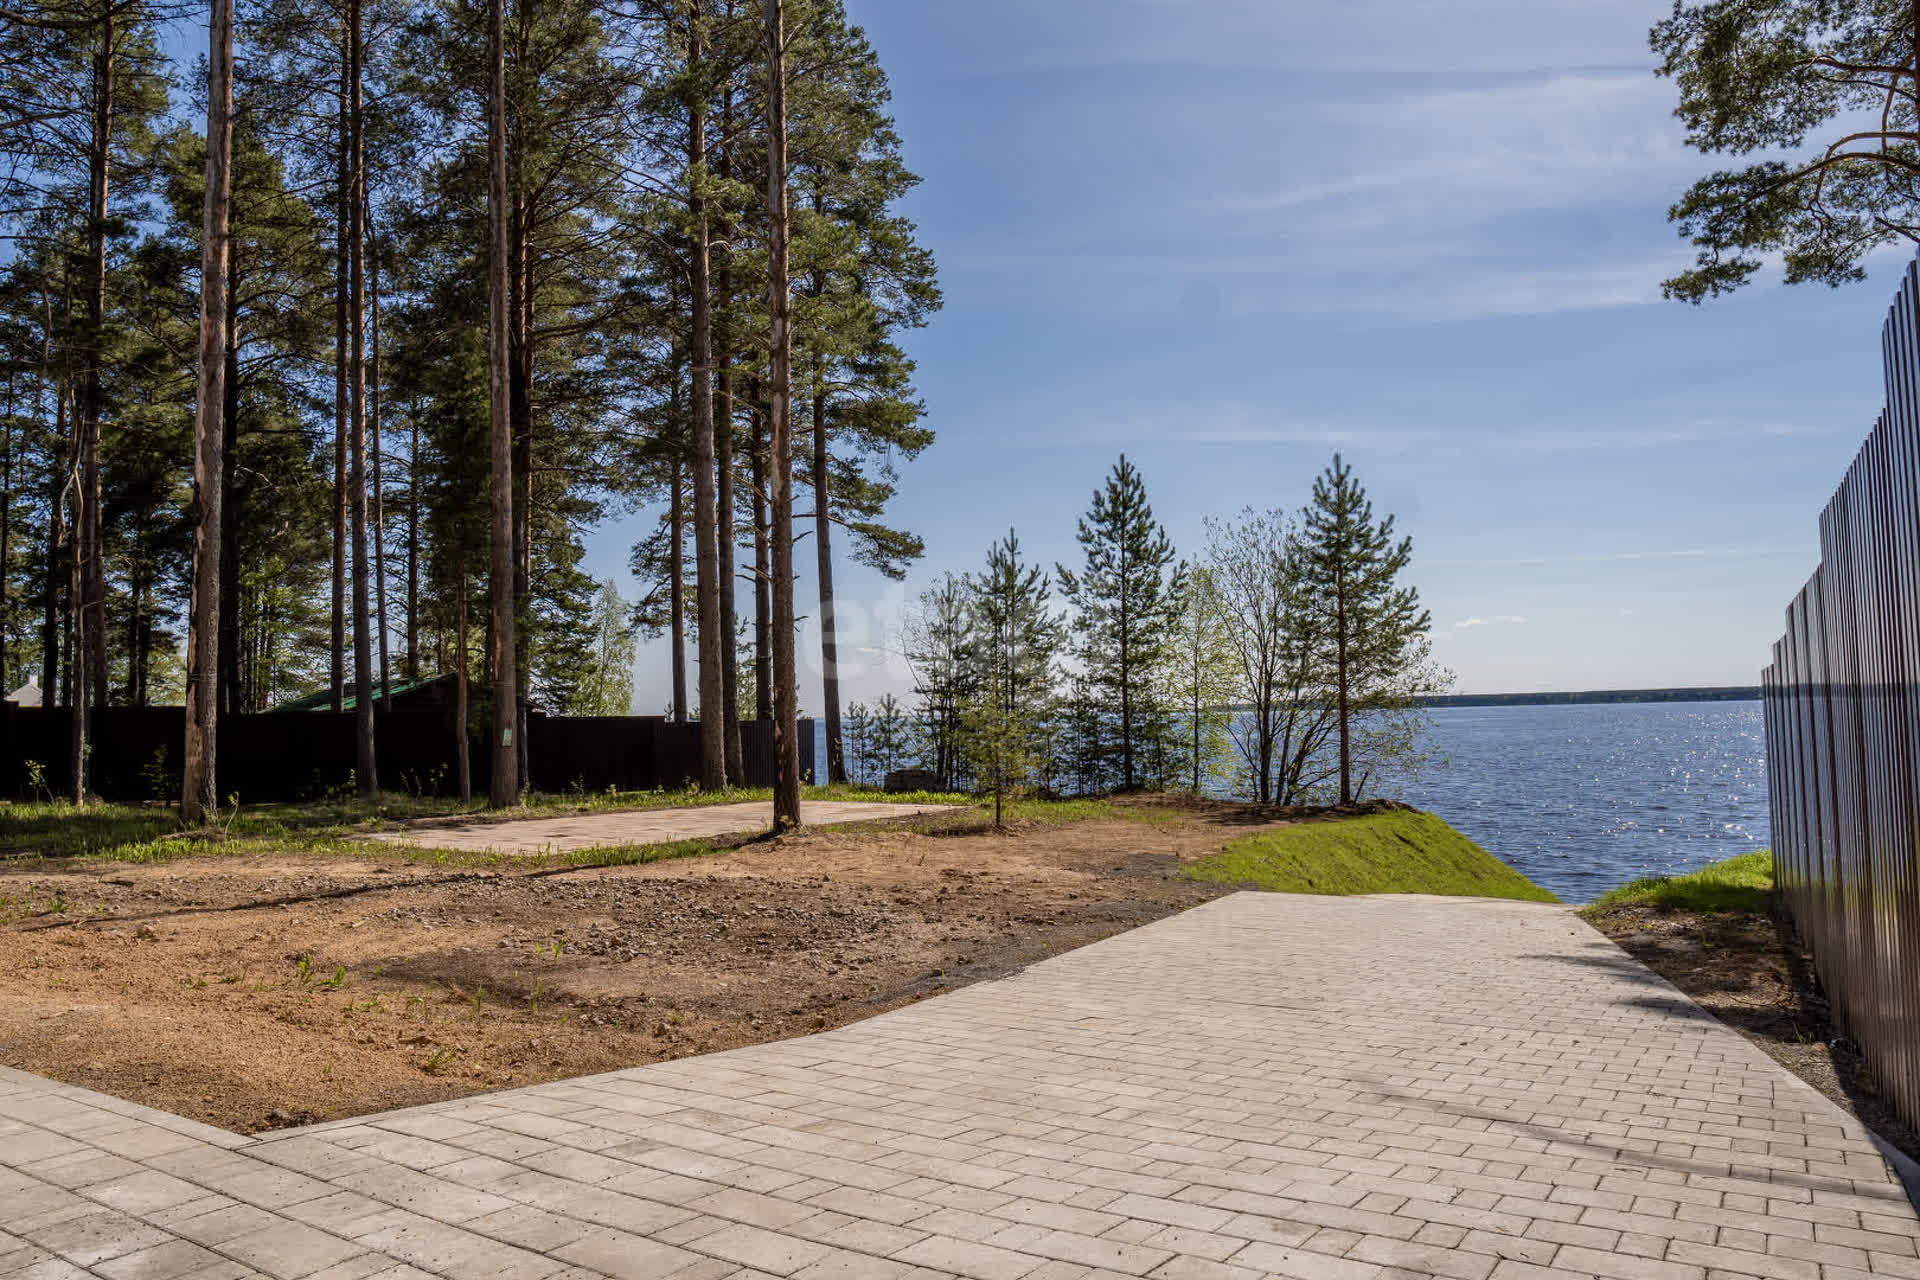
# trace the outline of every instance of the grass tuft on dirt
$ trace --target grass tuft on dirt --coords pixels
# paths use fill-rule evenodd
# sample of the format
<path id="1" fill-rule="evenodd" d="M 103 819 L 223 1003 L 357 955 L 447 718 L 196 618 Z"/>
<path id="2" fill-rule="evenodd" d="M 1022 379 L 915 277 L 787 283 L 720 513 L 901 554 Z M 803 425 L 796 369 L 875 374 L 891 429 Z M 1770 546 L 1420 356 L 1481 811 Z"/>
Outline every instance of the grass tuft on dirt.
<path id="1" fill-rule="evenodd" d="M 1559 899 L 1502 862 L 1433 814 L 1410 811 L 1393 812 L 1298 823 L 1234 840 L 1219 854 L 1196 863 L 1186 872 L 1193 879 L 1247 885 L 1267 891 L 1330 895 L 1406 893 L 1505 898 L 1555 903 Z"/>
<path id="2" fill-rule="evenodd" d="M 1591 919 L 1621 908 L 1637 907 L 1708 914 L 1749 912 L 1763 914 L 1769 912 L 1774 886 L 1772 854 L 1767 850 L 1758 850 L 1723 860 L 1691 873 L 1678 876 L 1643 877 L 1602 894 L 1583 913 Z"/>
<path id="3" fill-rule="evenodd" d="M 292 803 L 248 804 L 224 809 L 203 831 L 180 832 L 177 811 L 171 806 L 96 802 L 77 809 L 67 802 L 0 803 L 0 860 L 88 858 L 136 864 L 157 863 L 188 855 L 247 855 L 294 852 L 448 863 L 449 851 L 354 843 L 353 836 L 403 829 L 407 823 L 442 819 L 471 822 L 772 801 L 770 788 L 703 792 L 696 789 L 526 795 L 519 807 L 488 811 L 482 803 L 388 791 L 375 801 L 351 797 Z M 977 796 L 943 793 L 886 794 L 876 789 L 840 785 L 805 789 L 807 800 L 864 800 L 957 806 L 951 822 L 975 830 L 989 821 Z M 710 852 L 706 845 L 697 849 L 584 851 L 588 856 L 559 859 L 556 865 L 622 865 Z M 1034 801 L 1025 803 L 1036 821 L 1069 822 L 1112 814 L 1092 809 L 1107 801 L 1053 803 Z M 529 865 L 524 857 L 515 857 L 514 865 Z"/>

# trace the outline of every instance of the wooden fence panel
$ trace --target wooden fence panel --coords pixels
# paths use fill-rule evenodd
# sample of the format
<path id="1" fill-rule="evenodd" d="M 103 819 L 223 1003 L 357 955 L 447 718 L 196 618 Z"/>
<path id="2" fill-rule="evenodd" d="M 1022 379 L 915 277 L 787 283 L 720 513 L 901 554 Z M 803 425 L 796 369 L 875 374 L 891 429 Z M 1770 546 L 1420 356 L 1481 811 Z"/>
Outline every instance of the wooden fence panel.
<path id="1" fill-rule="evenodd" d="M 676 725 L 660 717 L 532 717 L 528 729 L 532 787 L 548 792 L 677 789 L 701 774 L 698 725 Z M 232 795 L 247 803 L 306 800 L 351 789 L 355 756 L 353 716 L 322 711 L 223 717 L 218 728 L 216 781 L 223 802 Z M 177 800 L 184 729 L 183 707 L 106 707 L 93 712 L 91 789 L 105 799 L 132 802 Z M 421 794 L 457 795 L 457 726 L 442 710 L 394 710 L 376 713 L 377 755 L 383 789 Z M 32 798 L 36 776 L 42 788 L 58 796 L 66 792 L 70 717 L 66 708 L 26 708 L 0 703 L 0 797 Z M 772 721 L 742 722 L 745 787 L 770 788 L 773 778 Z M 470 745 L 473 794 L 486 795 L 489 755 L 478 735 Z M 797 741 L 814 742 L 814 721 L 801 720 Z M 811 780 L 811 757 L 803 758 L 803 776 Z"/>

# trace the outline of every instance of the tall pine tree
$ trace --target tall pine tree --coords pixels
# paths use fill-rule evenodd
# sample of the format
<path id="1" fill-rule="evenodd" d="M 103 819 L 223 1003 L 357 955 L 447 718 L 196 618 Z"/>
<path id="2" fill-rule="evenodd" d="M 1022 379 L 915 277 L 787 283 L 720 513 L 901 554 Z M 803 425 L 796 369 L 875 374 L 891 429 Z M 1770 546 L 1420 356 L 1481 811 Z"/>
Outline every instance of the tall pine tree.
<path id="1" fill-rule="evenodd" d="M 1406 679 L 1424 660 L 1422 640 L 1431 627 L 1430 613 L 1420 606 L 1417 590 L 1398 581 L 1411 559 L 1411 538 L 1394 539 L 1394 516 L 1375 521 L 1371 502 L 1338 453 L 1314 485 L 1312 500 L 1301 516 L 1302 585 L 1319 630 L 1337 724 L 1340 802 L 1353 802 L 1353 714 L 1383 709 L 1388 699 L 1403 694 Z"/>
<path id="2" fill-rule="evenodd" d="M 1031 779 L 1042 754 L 1047 723 L 1052 711 L 1062 628 L 1050 605 L 1050 590 L 1045 570 L 1024 560 L 1016 534 L 1010 530 L 1006 538 L 989 549 L 984 572 L 969 576 L 971 650 L 975 665 L 972 698 L 962 718 L 964 751 L 978 781 L 993 792 L 996 827 L 1003 824 L 1003 797 Z"/>
<path id="3" fill-rule="evenodd" d="M 933 770 L 943 789 L 953 789 L 962 773 L 961 728 L 962 714 L 973 698 L 978 674 L 969 609 L 969 586 L 965 578 L 948 572 L 923 592 L 907 628 L 905 653 L 913 674 L 919 714 L 924 730 L 922 766 Z"/>
<path id="4" fill-rule="evenodd" d="M 1078 609 L 1075 649 L 1087 681 L 1117 719 L 1112 750 L 1117 753 L 1122 787 L 1130 789 L 1142 781 L 1138 766 L 1152 737 L 1166 728 L 1165 710 L 1156 686 L 1165 657 L 1176 633 L 1184 575 L 1165 529 L 1155 520 L 1139 472 L 1123 454 L 1079 523 L 1078 539 L 1084 551 L 1084 566 L 1078 571 L 1057 567 L 1064 596 Z"/>

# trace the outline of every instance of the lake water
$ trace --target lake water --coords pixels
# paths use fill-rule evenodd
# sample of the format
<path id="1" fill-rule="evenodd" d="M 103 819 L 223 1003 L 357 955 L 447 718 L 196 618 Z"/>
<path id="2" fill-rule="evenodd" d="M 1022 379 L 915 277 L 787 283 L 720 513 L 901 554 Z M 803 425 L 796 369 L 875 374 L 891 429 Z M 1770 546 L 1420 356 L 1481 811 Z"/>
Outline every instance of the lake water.
<path id="1" fill-rule="evenodd" d="M 1570 902 L 1586 902 L 1607 889 L 1640 876 L 1683 872 L 1770 843 L 1761 706 L 1758 702 L 1447 707 L 1432 712 L 1435 743 L 1444 761 L 1414 783 L 1392 788 L 1398 798 L 1438 814 L 1527 876 Z M 824 728 L 816 742 L 816 776 L 825 776 Z"/>
<path id="2" fill-rule="evenodd" d="M 1450 761 L 1405 789 L 1404 800 L 1438 814 L 1514 867 L 1568 901 L 1580 902 L 1638 876 L 1679 873 L 1770 844 L 1763 729 L 1759 702 L 1450 707 L 1433 711 L 1436 743 Z"/>

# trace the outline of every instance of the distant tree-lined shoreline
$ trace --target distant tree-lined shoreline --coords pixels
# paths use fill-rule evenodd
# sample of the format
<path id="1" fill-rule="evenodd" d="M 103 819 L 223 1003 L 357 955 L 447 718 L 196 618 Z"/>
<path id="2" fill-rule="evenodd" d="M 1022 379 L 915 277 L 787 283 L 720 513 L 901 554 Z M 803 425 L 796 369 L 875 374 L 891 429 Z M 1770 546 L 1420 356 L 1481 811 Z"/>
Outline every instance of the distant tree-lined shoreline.
<path id="1" fill-rule="evenodd" d="M 1434 707 L 1710 702 L 1757 701 L 1763 696 L 1759 686 L 1713 686 L 1618 690 L 1439 695 L 1417 699 L 1421 706 Z"/>

